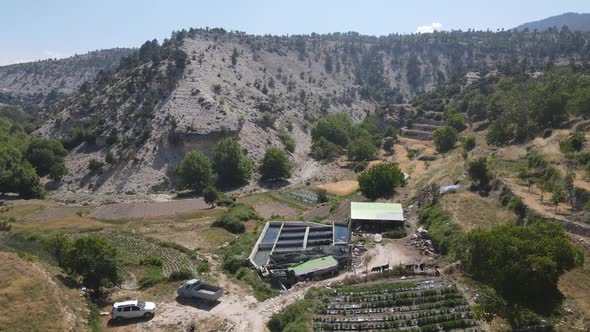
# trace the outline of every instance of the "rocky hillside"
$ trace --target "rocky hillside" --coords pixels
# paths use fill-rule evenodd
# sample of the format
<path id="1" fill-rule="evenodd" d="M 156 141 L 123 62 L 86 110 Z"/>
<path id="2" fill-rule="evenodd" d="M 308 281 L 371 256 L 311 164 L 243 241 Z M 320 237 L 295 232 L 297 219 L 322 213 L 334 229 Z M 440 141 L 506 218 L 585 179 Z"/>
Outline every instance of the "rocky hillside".
<path id="1" fill-rule="evenodd" d="M 590 13 L 570 13 L 572 12 L 550 17 L 537 21 L 529 22 L 518 26 L 513 30 L 521 31 L 525 29 L 532 31 L 536 30 L 543 31 L 552 28 L 560 29 L 564 26 L 567 26 L 570 31 L 577 31 L 586 32 L 590 31 Z"/>
<path id="2" fill-rule="evenodd" d="M 57 60 L 45 60 L 27 63 L 22 63 L 0 67 L 0 103 L 22 107 L 27 110 L 35 109 L 49 104 L 61 95 L 73 93 L 82 83 L 94 80 L 100 70 L 112 70 L 117 67 L 121 58 L 131 53 L 133 49 L 123 48 L 94 51 L 85 54 Z"/>
<path id="3" fill-rule="evenodd" d="M 148 42 L 137 52 L 125 59 L 117 72 L 99 76 L 92 84 L 83 85 L 75 94 L 61 102 L 46 114 L 48 121 L 36 132 L 41 136 L 63 138 L 72 150 L 67 159 L 70 174 L 63 180 L 62 189 L 76 190 L 81 188 L 101 192 L 146 192 L 174 188 L 170 171 L 188 150 L 197 149 L 210 154 L 213 143 L 226 134 L 237 137 L 250 158 L 258 162 L 268 144 L 283 146 L 278 134 L 282 128 L 296 141 L 296 148 L 292 156 L 297 165 L 295 181 L 307 181 L 318 175 L 323 166 L 309 160 L 310 140 L 308 129 L 317 118 L 330 112 L 347 112 L 358 122 L 370 111 L 384 104 L 400 104 L 442 82 L 463 81 L 467 73 L 477 71 L 481 74 L 514 70 L 531 73 L 541 70 L 547 62 L 567 63 L 571 60 L 586 61 L 590 55 L 589 35 L 538 33 L 445 32 L 417 35 L 363 36 L 355 33 L 283 37 L 247 35 L 243 33 L 228 33 L 221 29 L 207 30 L 192 30 L 177 33 L 163 44 Z M 388 107 L 385 120 L 401 128 L 409 107 Z M 100 171 L 89 171 L 88 166 L 91 159 L 110 162 Z"/>

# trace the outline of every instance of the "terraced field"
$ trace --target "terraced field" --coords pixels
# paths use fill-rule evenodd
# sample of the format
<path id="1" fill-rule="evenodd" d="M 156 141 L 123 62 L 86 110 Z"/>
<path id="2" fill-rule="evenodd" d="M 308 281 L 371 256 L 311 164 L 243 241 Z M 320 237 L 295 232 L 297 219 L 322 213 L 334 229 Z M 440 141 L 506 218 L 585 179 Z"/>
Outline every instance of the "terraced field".
<path id="1" fill-rule="evenodd" d="M 330 297 L 329 302 L 314 318 L 313 326 L 315 331 L 409 331 L 424 332 L 445 330 L 480 331 L 472 317 L 469 306 L 463 296 L 454 285 L 441 279 L 430 279 L 413 282 L 402 282 L 337 288 Z"/>
<path id="2" fill-rule="evenodd" d="M 145 239 L 128 234 L 105 231 L 101 231 L 94 234 L 103 238 L 116 248 L 120 257 L 126 262 L 131 263 L 137 263 L 142 257 L 149 256 L 157 256 L 161 258 L 163 262 L 163 272 L 166 277 L 175 271 L 178 271 L 184 268 L 197 273 L 197 267 L 201 261 L 197 254 L 187 249 L 174 244 L 152 239 Z"/>

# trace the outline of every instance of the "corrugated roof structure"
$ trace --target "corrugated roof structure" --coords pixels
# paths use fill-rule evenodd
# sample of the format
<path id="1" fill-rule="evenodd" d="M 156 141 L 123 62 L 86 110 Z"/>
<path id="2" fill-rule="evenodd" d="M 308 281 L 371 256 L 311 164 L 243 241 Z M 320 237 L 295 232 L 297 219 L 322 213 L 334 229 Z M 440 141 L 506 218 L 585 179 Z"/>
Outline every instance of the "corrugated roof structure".
<path id="1" fill-rule="evenodd" d="M 338 255 L 343 247 L 347 253 L 350 237 L 350 232 L 347 224 L 339 223 L 334 223 L 329 225 L 311 222 L 293 221 L 270 221 L 265 226 L 253 248 L 249 258 L 252 263 L 257 267 L 265 266 L 271 262 L 275 264 L 279 263 L 300 262 L 313 257 L 333 255 Z"/>
<path id="2" fill-rule="evenodd" d="M 326 272 L 331 270 L 335 270 L 338 266 L 338 261 L 332 256 L 320 257 L 322 258 L 313 259 L 297 265 L 288 268 L 288 270 L 293 271 L 297 277 L 307 275 L 311 273 L 319 273 Z"/>
<path id="3" fill-rule="evenodd" d="M 367 220 L 390 221 L 404 221 L 403 210 L 402 205 L 398 203 L 388 203 L 366 202 L 351 202 L 351 220 Z"/>

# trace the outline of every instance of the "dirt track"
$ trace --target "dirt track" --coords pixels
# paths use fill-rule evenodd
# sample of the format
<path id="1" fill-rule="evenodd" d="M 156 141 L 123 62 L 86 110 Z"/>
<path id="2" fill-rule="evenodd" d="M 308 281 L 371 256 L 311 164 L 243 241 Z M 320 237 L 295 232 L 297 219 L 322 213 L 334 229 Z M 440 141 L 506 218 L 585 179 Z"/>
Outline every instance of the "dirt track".
<path id="1" fill-rule="evenodd" d="M 188 199 L 176 200 L 164 202 L 122 203 L 99 206 L 88 215 L 92 218 L 110 220 L 123 219 L 146 218 L 184 213 L 209 208 L 209 205 L 204 202 L 203 198 L 196 198 L 192 199 Z"/>

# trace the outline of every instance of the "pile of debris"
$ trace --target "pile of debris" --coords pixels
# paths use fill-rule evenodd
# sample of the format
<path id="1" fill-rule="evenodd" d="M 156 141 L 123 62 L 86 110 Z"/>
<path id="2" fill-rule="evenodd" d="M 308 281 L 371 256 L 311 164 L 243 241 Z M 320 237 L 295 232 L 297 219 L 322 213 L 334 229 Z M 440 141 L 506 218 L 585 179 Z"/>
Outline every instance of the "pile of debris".
<path id="1" fill-rule="evenodd" d="M 439 255 L 435 252 L 432 242 L 428 237 L 428 231 L 421 227 L 416 231 L 416 233 L 411 235 L 407 242 L 407 245 L 413 246 L 417 248 L 420 252 L 423 255 L 435 258 L 438 258 Z"/>

